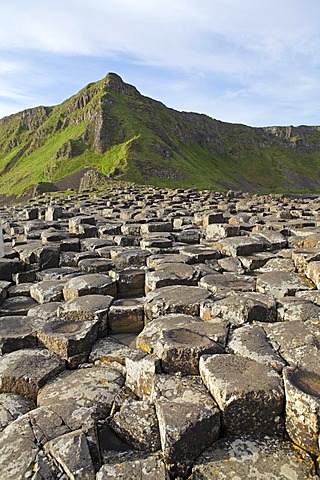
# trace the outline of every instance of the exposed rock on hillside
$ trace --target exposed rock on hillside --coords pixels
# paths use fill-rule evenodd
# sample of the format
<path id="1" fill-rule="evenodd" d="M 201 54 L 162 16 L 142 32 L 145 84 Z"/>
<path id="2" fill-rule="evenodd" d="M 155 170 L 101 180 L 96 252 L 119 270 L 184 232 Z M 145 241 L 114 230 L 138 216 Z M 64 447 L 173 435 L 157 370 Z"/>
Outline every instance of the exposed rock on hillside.
<path id="1" fill-rule="evenodd" d="M 179 112 L 169 108 L 159 102 L 141 95 L 135 87 L 127 84 L 116 74 L 108 74 L 105 78 L 82 89 L 79 93 L 57 106 L 33 108 L 0 120 L 0 193 L 21 195 L 26 189 L 39 183 L 54 183 L 89 165 L 104 174 L 139 183 L 157 184 L 167 187 L 191 187 L 215 189 L 243 189 L 255 191 L 271 189 L 281 191 L 288 189 L 318 189 L 320 184 L 320 127 L 275 127 L 255 128 L 221 122 L 202 114 Z"/>

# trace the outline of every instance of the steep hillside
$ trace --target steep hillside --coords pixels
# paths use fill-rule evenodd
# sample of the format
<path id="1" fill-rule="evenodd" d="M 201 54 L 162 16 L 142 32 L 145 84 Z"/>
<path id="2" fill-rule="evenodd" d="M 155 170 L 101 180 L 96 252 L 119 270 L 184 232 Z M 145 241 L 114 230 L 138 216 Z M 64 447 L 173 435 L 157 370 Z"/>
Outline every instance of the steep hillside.
<path id="1" fill-rule="evenodd" d="M 41 182 L 53 183 L 86 167 L 92 167 L 106 175 L 124 180 L 170 187 L 191 187 L 215 189 L 241 188 L 247 190 L 274 191 L 306 189 L 311 190 L 320 190 L 320 127 L 277 127 L 255 128 L 221 122 L 204 115 L 174 111 L 159 102 L 141 95 L 135 87 L 125 84 L 117 74 L 108 74 L 104 79 L 88 85 L 77 94 L 59 105 L 52 107 L 38 107 L 4 118 L 0 120 L 0 193 L 20 195 L 27 189 Z"/>

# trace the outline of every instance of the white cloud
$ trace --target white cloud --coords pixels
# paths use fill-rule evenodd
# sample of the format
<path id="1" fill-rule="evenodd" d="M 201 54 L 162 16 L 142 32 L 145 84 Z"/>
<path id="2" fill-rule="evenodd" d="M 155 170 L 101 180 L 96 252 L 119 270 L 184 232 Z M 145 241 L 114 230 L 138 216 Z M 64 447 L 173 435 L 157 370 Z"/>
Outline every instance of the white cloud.
<path id="1" fill-rule="evenodd" d="M 162 100 L 176 107 L 189 101 L 191 106 L 183 109 L 207 111 L 210 104 L 217 109 L 215 118 L 225 111 L 221 118 L 232 116 L 232 107 L 242 113 L 257 104 L 262 116 L 268 114 L 280 118 L 276 108 L 286 111 L 293 104 L 303 117 L 311 109 L 303 106 L 318 102 L 320 36 L 319 32 L 320 4 L 319 0 L 271 0 L 266 1 L 248 0 L 119 0 L 18 0 L 10 1 L 0 0 L 2 23 L 0 33 L 0 49 L 9 52 L 20 52 L 21 58 L 39 51 L 43 54 L 100 56 L 107 66 L 110 59 L 124 58 L 123 71 L 130 65 L 136 67 L 137 73 L 132 74 L 133 79 L 141 77 L 141 83 L 136 86 L 142 90 L 145 86 L 157 99 L 163 93 Z M 24 91 L 22 83 L 16 81 L 13 74 L 19 72 L 24 79 L 27 68 L 5 59 L 0 61 L 0 79 L 12 74 L 13 92 Z M 32 68 L 37 74 L 28 78 L 31 95 L 34 99 L 38 95 L 31 92 L 32 86 L 49 84 L 59 73 L 49 69 L 47 73 L 41 71 L 40 59 Z M 143 71 L 149 76 L 152 69 L 169 73 L 164 85 L 151 85 L 155 77 L 143 78 Z M 243 122 L 257 114 L 245 115 Z M 203 87 L 206 82 L 206 88 L 199 93 L 198 89 Z"/>

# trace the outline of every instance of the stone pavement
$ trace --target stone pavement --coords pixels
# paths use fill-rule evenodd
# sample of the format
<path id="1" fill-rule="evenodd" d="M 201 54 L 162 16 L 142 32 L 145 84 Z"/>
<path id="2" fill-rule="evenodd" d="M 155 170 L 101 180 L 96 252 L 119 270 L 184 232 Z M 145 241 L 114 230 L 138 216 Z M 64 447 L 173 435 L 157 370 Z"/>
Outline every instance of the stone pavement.
<path id="1" fill-rule="evenodd" d="M 319 478 L 320 454 L 320 198 L 314 196 L 248 195 L 240 192 L 218 193 L 188 189 L 170 190 L 117 183 L 103 191 L 36 199 L 28 204 L 2 208 L 0 213 L 4 237 L 4 252 L 0 265 L 0 479 L 64 480 L 71 479 L 207 480 L 212 479 L 302 480 Z"/>

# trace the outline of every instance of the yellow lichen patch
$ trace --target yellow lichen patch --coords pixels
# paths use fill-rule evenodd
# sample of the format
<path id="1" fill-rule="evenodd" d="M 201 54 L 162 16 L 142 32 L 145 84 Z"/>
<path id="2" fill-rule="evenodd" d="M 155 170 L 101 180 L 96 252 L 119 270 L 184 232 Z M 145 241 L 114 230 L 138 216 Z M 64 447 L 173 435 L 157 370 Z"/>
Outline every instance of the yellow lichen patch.
<path id="1" fill-rule="evenodd" d="M 145 344 L 141 344 L 140 346 L 139 344 L 139 348 L 147 353 L 151 352 L 150 351 L 150 348 L 146 345 Z"/>

